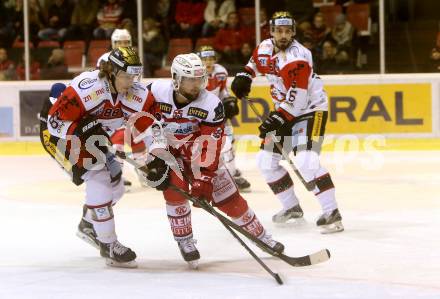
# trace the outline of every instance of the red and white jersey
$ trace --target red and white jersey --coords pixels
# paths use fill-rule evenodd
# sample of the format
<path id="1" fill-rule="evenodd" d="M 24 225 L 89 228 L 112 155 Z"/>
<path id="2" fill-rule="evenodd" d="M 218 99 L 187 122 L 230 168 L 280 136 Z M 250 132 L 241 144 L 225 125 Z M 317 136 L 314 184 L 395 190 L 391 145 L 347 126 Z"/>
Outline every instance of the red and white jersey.
<path id="1" fill-rule="evenodd" d="M 115 130 L 121 127 L 124 123 L 124 115 L 131 113 L 129 109 L 123 106 L 121 102 L 138 101 L 143 101 L 147 98 L 148 92 L 145 86 L 140 83 L 134 83 L 127 94 L 111 94 L 110 85 L 106 78 L 99 79 L 98 75 L 99 71 L 95 70 L 82 73 L 73 79 L 69 85 L 50 109 L 48 117 L 48 126 L 50 134 L 60 138 L 66 139 L 68 135 L 72 135 L 79 121 L 87 115 L 93 115 L 101 123 L 104 130 L 111 136 Z"/>
<path id="2" fill-rule="evenodd" d="M 216 95 L 206 90 L 202 90 L 197 99 L 185 105 L 179 105 L 175 100 L 175 94 L 172 82 L 171 80 L 157 80 L 148 86 L 154 99 L 155 105 L 154 111 L 148 105 L 144 107 L 151 109 L 145 112 L 154 113 L 156 118 L 160 120 L 167 132 L 172 133 L 174 140 L 171 144 L 169 142 L 170 152 L 174 155 L 180 157 L 186 162 L 197 160 L 210 162 L 202 167 L 205 174 L 212 175 L 218 168 L 221 147 L 222 143 L 224 126 L 224 111 L 222 102 Z M 136 126 L 141 132 L 146 126 L 139 123 L 137 121 Z M 200 142 L 204 140 L 208 142 Z"/>
<path id="3" fill-rule="evenodd" d="M 275 47 L 271 39 L 266 39 L 258 45 L 245 68 L 249 72 L 254 76 L 258 74 L 265 75 L 270 85 L 271 95 L 275 105 L 276 109 L 280 108 L 285 112 L 293 116 L 299 116 L 314 111 L 328 109 L 328 102 L 326 93 L 324 90 L 322 81 L 317 75 L 313 73 L 313 66 L 312 55 L 310 51 L 298 42 L 295 39 L 286 50 L 275 53 Z"/>
<path id="4" fill-rule="evenodd" d="M 227 71 L 222 65 L 218 64 L 214 64 L 214 68 L 212 73 L 209 74 L 208 79 L 208 84 L 206 88 L 207 90 L 212 92 L 213 93 L 222 100 L 230 96 L 227 87 L 227 81 L 228 73 Z"/>

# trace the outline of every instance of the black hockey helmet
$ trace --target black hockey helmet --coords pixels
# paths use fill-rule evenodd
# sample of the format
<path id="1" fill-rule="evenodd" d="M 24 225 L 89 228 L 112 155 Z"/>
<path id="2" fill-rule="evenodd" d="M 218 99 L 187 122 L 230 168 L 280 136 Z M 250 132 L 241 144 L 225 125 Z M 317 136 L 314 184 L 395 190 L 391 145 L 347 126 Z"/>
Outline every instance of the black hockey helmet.
<path id="1" fill-rule="evenodd" d="M 113 73 L 116 75 L 119 71 L 123 71 L 131 75 L 141 75 L 143 71 L 141 62 L 139 57 L 137 53 L 133 47 L 119 47 L 112 50 L 109 55 L 109 60 L 113 67 Z"/>

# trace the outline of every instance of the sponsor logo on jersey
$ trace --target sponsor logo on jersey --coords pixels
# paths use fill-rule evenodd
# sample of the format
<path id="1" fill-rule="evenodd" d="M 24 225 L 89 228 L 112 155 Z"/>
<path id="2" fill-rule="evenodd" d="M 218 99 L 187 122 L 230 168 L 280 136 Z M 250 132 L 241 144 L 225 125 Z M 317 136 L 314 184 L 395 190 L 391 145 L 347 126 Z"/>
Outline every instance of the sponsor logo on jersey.
<path id="1" fill-rule="evenodd" d="M 214 110 L 215 115 L 213 119 L 213 121 L 217 121 L 225 119 L 224 118 L 224 108 L 222 103 L 220 101 L 219 103 L 215 109 Z"/>
<path id="2" fill-rule="evenodd" d="M 215 140 L 219 140 L 222 136 L 223 131 L 222 128 L 217 128 L 216 131 L 211 134 L 211 135 Z"/>
<path id="3" fill-rule="evenodd" d="M 172 110 L 172 106 L 171 104 L 163 103 L 159 103 L 159 107 L 161 112 L 170 114 Z"/>
<path id="4" fill-rule="evenodd" d="M 128 93 L 127 100 L 130 101 L 135 101 L 139 103 L 142 103 L 142 98 L 134 94 L 130 93 L 129 95 Z"/>
<path id="5" fill-rule="evenodd" d="M 197 107 L 190 107 L 187 114 L 189 115 L 187 116 L 193 116 L 202 119 L 206 119 L 208 115 L 208 111 L 205 110 Z"/>
<path id="6" fill-rule="evenodd" d="M 95 92 L 97 96 L 102 95 L 106 92 L 105 91 L 104 88 L 100 88 L 102 89 L 95 90 L 97 91 Z"/>
<path id="7" fill-rule="evenodd" d="M 187 208 L 184 206 L 180 206 L 176 208 L 175 211 L 177 215 L 185 215 L 187 212 Z"/>
<path id="8" fill-rule="evenodd" d="M 260 65 L 263 66 L 267 66 L 268 58 L 266 57 L 259 57 L 258 60 Z"/>
<path id="9" fill-rule="evenodd" d="M 178 119 L 182 118 L 183 114 L 183 111 L 179 109 L 177 110 L 175 110 L 173 114 L 173 117 L 177 119 Z"/>
<path id="10" fill-rule="evenodd" d="M 178 127 L 176 125 L 176 128 L 172 128 L 172 132 L 175 134 L 180 135 L 187 135 L 191 133 L 193 133 L 194 129 L 192 124 L 190 123 L 181 123 L 183 124 L 178 124 L 177 123 Z"/>
<path id="11" fill-rule="evenodd" d="M 78 83 L 78 87 L 81 89 L 87 89 L 93 86 L 94 83 L 97 82 L 98 79 L 94 78 L 96 79 L 88 78 L 84 78 Z"/>

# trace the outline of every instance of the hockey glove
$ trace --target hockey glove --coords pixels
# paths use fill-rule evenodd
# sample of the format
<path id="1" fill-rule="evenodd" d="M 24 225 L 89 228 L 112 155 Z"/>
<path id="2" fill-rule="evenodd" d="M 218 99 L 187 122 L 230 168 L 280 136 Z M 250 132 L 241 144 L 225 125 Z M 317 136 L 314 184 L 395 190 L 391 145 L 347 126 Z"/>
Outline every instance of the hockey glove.
<path id="1" fill-rule="evenodd" d="M 223 101 L 225 117 L 227 119 L 232 119 L 234 116 L 239 114 L 239 109 L 237 101 L 238 100 L 234 97 L 228 97 L 223 100 Z"/>
<path id="2" fill-rule="evenodd" d="M 107 150 L 106 157 L 106 162 L 105 164 L 110 173 L 111 183 L 115 185 L 116 185 L 120 182 L 122 175 L 122 170 L 121 163 L 117 160 L 115 155 L 108 151 Z"/>
<path id="3" fill-rule="evenodd" d="M 202 199 L 207 199 L 212 197 L 213 190 L 212 177 L 207 175 L 203 175 L 198 179 L 196 179 L 192 182 L 190 194 L 194 197 Z"/>
<path id="4" fill-rule="evenodd" d="M 239 72 L 241 73 L 237 73 L 234 79 L 231 84 L 231 88 L 235 95 L 240 99 L 244 98 L 242 97 L 247 97 L 250 92 L 252 81 L 252 75 L 246 72 Z"/>
<path id="5" fill-rule="evenodd" d="M 103 129 L 102 126 L 95 117 L 91 116 L 86 116 L 78 122 L 77 126 L 74 131 L 74 133 L 82 142 L 86 142 L 89 137 L 96 135 L 104 136 L 109 137 Z"/>
<path id="6" fill-rule="evenodd" d="M 165 161 L 157 157 L 153 157 L 155 158 L 145 166 L 141 167 L 140 169 L 144 174 L 146 171 L 146 176 L 147 184 L 152 187 L 156 188 L 156 190 L 163 191 L 167 189 L 169 185 L 170 178 L 169 174 L 170 168 Z"/>
<path id="7" fill-rule="evenodd" d="M 272 131 L 274 131 L 280 128 L 286 121 L 280 112 L 274 111 L 272 111 L 262 124 L 258 128 L 260 132 L 259 137 L 261 138 L 265 138 L 266 134 Z"/>

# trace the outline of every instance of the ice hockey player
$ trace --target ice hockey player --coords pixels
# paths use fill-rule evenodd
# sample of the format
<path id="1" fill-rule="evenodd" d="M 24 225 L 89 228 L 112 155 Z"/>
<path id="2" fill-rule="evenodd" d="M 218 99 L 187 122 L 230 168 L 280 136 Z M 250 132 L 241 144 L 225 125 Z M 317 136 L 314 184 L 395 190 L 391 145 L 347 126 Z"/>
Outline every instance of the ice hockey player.
<path id="1" fill-rule="evenodd" d="M 132 37 L 127 29 L 115 29 L 111 36 L 111 41 L 112 49 L 115 49 L 119 47 L 132 47 Z M 131 144 L 131 150 L 133 153 L 133 157 L 141 163 L 143 158 L 146 154 L 146 148 L 144 142 L 136 143 Z M 108 61 L 108 58 L 111 51 L 105 53 L 98 59 L 96 67 L 99 69 L 100 63 L 103 61 Z M 147 188 L 147 185 L 142 174 L 135 169 L 139 179 L 140 185 Z M 125 188 L 126 192 L 129 192 L 132 186 L 132 182 L 125 178 L 123 178 Z"/>
<path id="2" fill-rule="evenodd" d="M 232 118 L 239 113 L 239 108 L 235 97 L 230 96 L 227 86 L 227 82 L 228 72 L 223 66 L 217 63 L 217 54 L 212 46 L 204 45 L 199 48 L 197 53 L 206 67 L 208 75 L 208 83 L 206 89 L 214 93 L 223 102 L 225 118 L 225 126 L 224 133 L 226 138 L 221 152 L 223 160 L 227 168 L 233 177 L 236 184 L 241 192 L 250 192 L 250 183 L 242 176 L 241 172 L 237 167 L 235 161 L 235 156 L 233 127 L 231 121 Z"/>
<path id="3" fill-rule="evenodd" d="M 317 221 L 317 226 L 321 228 L 323 233 L 327 233 L 343 231 L 342 220 L 335 197 L 335 188 L 329 173 L 320 163 L 319 156 L 324 136 L 328 112 L 328 99 L 323 87 L 323 82 L 313 71 L 312 57 L 311 52 L 294 39 L 295 35 L 295 22 L 290 13 L 281 11 L 274 14 L 270 21 L 271 38 L 263 41 L 257 46 L 243 72 L 237 73 L 231 85 L 232 90 L 238 98 L 248 97 L 251 87 L 252 79 L 258 74 L 265 74 L 271 87 L 271 96 L 276 107 L 259 127 L 260 135 L 263 140 L 260 151 L 257 156 L 258 167 L 270 188 L 283 205 L 283 209 L 272 218 L 275 223 L 283 223 L 290 219 L 301 218 L 303 213 L 293 187 L 292 179 L 284 167 L 279 164 L 283 156 L 274 144 L 270 135 L 274 133 L 281 139 L 280 143 L 284 145 L 284 150 L 288 152 L 293 150 L 295 157 L 294 162 L 305 181 L 314 185 L 313 191 L 321 206 L 323 213 Z"/>
<path id="4" fill-rule="evenodd" d="M 147 87 L 154 98 L 150 102 L 157 108 L 151 112 L 165 127 L 163 131 L 167 132 L 168 146 L 167 150 L 180 166 L 177 170 L 169 166 L 170 162 L 157 156 L 146 165 L 149 171 L 147 178 L 150 182 L 156 182 L 155 188 L 162 190 L 166 204 L 166 209 L 172 232 L 184 259 L 192 267 L 196 267 L 200 256 L 199 252 L 196 247 L 191 224 L 191 209 L 187 199 L 179 192 L 170 187 L 171 184 L 184 191 L 189 192 L 194 197 L 209 201 L 230 217 L 233 221 L 280 253 L 284 250 L 283 244 L 273 240 L 239 192 L 232 177 L 224 166 L 219 163 L 220 159 L 221 144 L 224 138 L 224 109 L 221 100 L 214 94 L 206 90 L 207 78 L 206 68 L 199 57 L 195 53 L 177 55 L 171 65 L 172 80 L 157 80 Z M 142 117 L 136 121 L 136 129 L 143 133 L 148 126 Z M 144 106 L 143 111 L 150 112 L 152 104 L 139 103 L 138 107 Z"/>
<path id="5" fill-rule="evenodd" d="M 110 53 L 108 61 L 101 64 L 99 70 L 85 72 L 74 78 L 70 84 L 61 94 L 50 109 L 47 116 L 48 140 L 55 137 L 63 141 L 57 148 L 75 169 L 73 173 L 73 182 L 78 185 L 85 181 L 85 204 L 82 219 L 78 227 L 80 236 L 99 247 L 101 256 L 105 257 L 107 265 L 121 267 L 136 267 L 136 254 L 129 248 L 121 244 L 117 238 L 113 213 L 113 206 L 122 196 L 124 192 L 124 186 L 121 180 L 121 165 L 107 149 L 106 144 L 114 132 L 123 125 L 125 111 L 122 103 L 129 95 L 133 98 L 142 98 L 147 96 L 146 88 L 142 88 L 135 80 L 139 79 L 142 72 L 142 65 L 134 49 L 130 47 L 122 47 L 114 50 Z M 60 149 L 64 143 L 66 146 L 63 152 Z M 49 141 L 47 145 L 52 146 Z"/>

